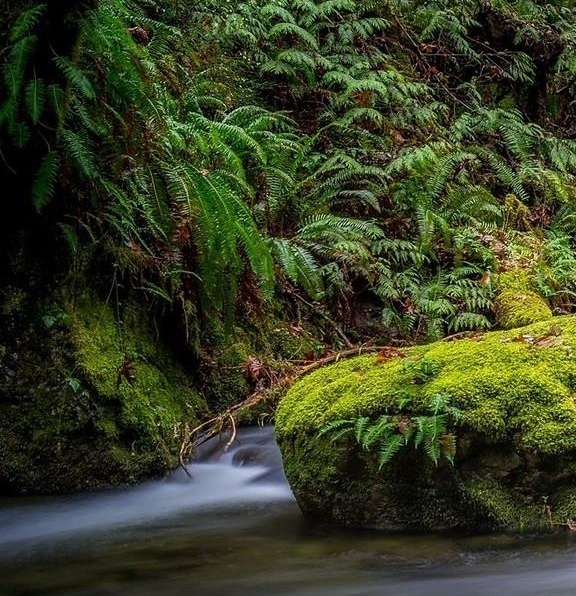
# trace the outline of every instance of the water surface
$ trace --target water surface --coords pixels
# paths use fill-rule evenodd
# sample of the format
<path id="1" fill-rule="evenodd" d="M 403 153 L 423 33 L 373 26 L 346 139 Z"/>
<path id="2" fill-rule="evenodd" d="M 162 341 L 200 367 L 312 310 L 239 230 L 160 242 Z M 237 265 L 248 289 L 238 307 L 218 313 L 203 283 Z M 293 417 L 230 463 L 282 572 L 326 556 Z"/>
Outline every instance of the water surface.
<path id="1" fill-rule="evenodd" d="M 510 596 L 573 596 L 576 592 L 576 538 L 568 532 L 542 537 L 504 535 L 464 538 L 339 531 L 305 521 L 299 512 L 281 470 L 281 464 L 271 428 L 244 430 L 233 448 L 224 455 L 214 442 L 203 450 L 202 461 L 190 465 L 192 480 L 180 470 L 167 478 L 132 488 L 72 497 L 11 499 L 0 501 L 0 594 L 8 596 L 193 596 L 379 596 L 386 593 L 396 596 L 485 596 L 500 593 Z"/>

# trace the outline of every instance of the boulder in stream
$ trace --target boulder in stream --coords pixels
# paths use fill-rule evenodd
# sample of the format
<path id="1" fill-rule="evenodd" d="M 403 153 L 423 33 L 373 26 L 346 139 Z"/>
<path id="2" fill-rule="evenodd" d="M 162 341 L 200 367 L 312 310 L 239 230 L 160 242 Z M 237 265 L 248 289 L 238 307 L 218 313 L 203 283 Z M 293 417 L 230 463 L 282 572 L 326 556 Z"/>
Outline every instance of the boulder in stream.
<path id="1" fill-rule="evenodd" d="M 396 530 L 401 529 L 470 531 L 544 529 L 564 524 L 576 516 L 576 317 L 567 316 L 517 329 L 477 334 L 427 345 L 364 355 L 331 364 L 297 381 L 281 402 L 277 414 L 276 430 L 287 476 L 301 509 L 311 517 L 347 526 Z"/>

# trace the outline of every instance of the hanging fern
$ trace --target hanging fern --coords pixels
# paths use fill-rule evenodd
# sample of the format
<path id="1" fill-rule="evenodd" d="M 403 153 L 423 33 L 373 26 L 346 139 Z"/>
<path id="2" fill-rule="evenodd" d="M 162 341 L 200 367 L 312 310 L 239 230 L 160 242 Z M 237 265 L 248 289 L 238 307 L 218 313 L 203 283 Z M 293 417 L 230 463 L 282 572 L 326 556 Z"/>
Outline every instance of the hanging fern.
<path id="1" fill-rule="evenodd" d="M 43 112 L 46 99 L 46 87 L 44 81 L 34 76 L 34 77 L 28 84 L 25 91 L 25 98 L 28 114 L 33 123 L 37 124 Z"/>
<path id="2" fill-rule="evenodd" d="M 36 210 L 39 212 L 43 211 L 52 198 L 55 192 L 56 180 L 59 162 L 59 155 L 51 150 L 44 158 L 39 168 L 32 186 L 32 202 Z"/>

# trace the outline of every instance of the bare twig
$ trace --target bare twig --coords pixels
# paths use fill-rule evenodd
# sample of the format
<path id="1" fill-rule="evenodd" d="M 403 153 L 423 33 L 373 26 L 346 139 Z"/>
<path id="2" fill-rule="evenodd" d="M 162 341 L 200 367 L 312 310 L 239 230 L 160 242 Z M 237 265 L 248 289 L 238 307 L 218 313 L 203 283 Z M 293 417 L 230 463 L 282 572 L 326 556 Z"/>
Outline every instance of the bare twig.
<path id="1" fill-rule="evenodd" d="M 236 440 L 237 432 L 237 418 L 240 413 L 261 403 L 269 397 L 271 390 L 284 387 L 289 387 L 295 379 L 299 378 L 327 364 L 347 358 L 364 354 L 375 353 L 385 350 L 390 350 L 391 346 L 370 346 L 362 345 L 347 350 L 335 353 L 299 367 L 293 367 L 285 374 L 270 380 L 270 386 L 265 388 L 261 387 L 248 396 L 244 401 L 229 408 L 224 412 L 205 421 L 190 430 L 186 430 L 183 434 L 178 456 L 179 464 L 190 478 L 192 477 L 185 464 L 200 446 L 210 439 L 226 430 L 230 430 L 231 436 L 224 447 L 224 451 L 228 450 Z"/>
<path id="2" fill-rule="evenodd" d="M 229 439 L 224 448 L 224 452 L 226 452 L 234 442 L 236 438 L 237 433 L 236 424 L 234 418 L 231 414 L 228 414 L 229 419 L 231 424 L 232 431 L 230 439 Z"/>

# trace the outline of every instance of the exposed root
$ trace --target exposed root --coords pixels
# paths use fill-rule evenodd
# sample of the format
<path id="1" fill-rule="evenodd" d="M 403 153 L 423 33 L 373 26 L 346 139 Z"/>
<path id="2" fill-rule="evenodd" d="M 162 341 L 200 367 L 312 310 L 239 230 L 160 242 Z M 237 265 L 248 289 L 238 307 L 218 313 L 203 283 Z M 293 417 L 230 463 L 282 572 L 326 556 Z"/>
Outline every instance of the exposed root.
<path id="1" fill-rule="evenodd" d="M 237 419 L 239 414 L 269 399 L 274 391 L 280 389 L 286 389 L 297 379 L 327 364 L 358 355 L 385 351 L 391 354 L 397 353 L 399 349 L 388 346 L 359 346 L 354 348 L 332 354 L 303 365 L 291 367 L 286 374 L 269 379 L 269 387 L 260 387 L 242 402 L 229 408 L 224 412 L 207 420 L 195 427 L 184 432 L 178 455 L 179 464 L 189 477 L 192 477 L 186 465 L 200 446 L 212 438 L 224 432 L 230 432 L 230 436 L 223 450 L 228 450 L 236 440 L 237 432 Z"/>

